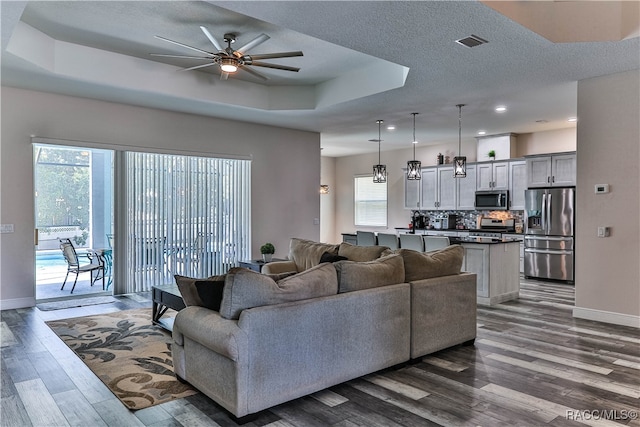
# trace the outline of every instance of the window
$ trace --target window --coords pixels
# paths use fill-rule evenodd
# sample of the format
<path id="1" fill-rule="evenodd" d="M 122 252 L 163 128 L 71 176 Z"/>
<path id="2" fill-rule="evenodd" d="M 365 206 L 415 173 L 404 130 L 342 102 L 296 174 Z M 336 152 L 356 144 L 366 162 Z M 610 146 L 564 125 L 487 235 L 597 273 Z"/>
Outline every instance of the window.
<path id="1" fill-rule="evenodd" d="M 127 202 L 127 281 L 126 292 L 138 292 L 148 290 L 154 285 L 172 282 L 174 274 L 196 277 L 205 277 L 225 273 L 230 267 L 237 266 L 239 260 L 250 258 L 250 161 L 229 159 L 130 152 L 126 154 Z"/>
<path id="2" fill-rule="evenodd" d="M 354 207 L 355 217 L 354 221 L 356 226 L 374 226 L 387 227 L 387 183 L 374 183 L 370 174 L 365 176 L 356 176 L 354 179 Z"/>

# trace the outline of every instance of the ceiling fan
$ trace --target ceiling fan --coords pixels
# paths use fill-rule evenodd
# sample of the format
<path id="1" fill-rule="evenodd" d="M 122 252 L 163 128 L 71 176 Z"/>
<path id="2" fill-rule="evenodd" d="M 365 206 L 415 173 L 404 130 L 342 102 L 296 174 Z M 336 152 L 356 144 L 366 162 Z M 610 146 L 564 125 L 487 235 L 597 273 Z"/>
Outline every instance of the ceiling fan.
<path id="1" fill-rule="evenodd" d="M 231 48 L 231 44 L 236 41 L 236 35 L 232 33 L 224 34 L 224 40 L 227 44 L 227 48 L 223 48 L 219 43 L 203 25 L 199 27 L 215 48 L 215 53 L 155 35 L 159 39 L 179 46 L 199 52 L 206 56 L 193 56 L 151 53 L 150 56 L 202 60 L 207 61 L 207 63 L 183 69 L 182 71 L 194 70 L 215 65 L 219 65 L 221 72 L 221 79 L 226 80 L 230 74 L 234 73 L 239 69 L 263 80 L 268 80 L 268 77 L 250 68 L 251 67 L 262 67 L 288 71 L 298 72 L 300 68 L 263 62 L 260 60 L 280 58 L 303 56 L 303 52 L 299 51 L 249 55 L 245 53 L 266 41 L 271 37 L 263 33 L 236 50 Z"/>

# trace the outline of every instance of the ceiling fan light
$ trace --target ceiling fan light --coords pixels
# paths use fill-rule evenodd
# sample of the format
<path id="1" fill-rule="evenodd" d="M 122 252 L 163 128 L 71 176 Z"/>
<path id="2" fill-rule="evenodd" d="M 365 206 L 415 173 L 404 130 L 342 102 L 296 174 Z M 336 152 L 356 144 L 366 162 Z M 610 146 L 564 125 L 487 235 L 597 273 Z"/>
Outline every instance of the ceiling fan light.
<path id="1" fill-rule="evenodd" d="M 221 70 L 228 73 L 232 73 L 236 72 L 238 68 L 237 62 L 238 61 L 232 58 L 225 58 L 221 60 L 221 64 L 220 66 Z"/>

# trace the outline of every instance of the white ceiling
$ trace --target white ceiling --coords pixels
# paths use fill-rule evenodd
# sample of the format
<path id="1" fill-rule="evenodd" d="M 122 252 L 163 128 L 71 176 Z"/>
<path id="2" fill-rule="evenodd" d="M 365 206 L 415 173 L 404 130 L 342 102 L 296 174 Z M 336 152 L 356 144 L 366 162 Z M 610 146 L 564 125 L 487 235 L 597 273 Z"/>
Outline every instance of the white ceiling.
<path id="1" fill-rule="evenodd" d="M 3 85 L 320 132 L 323 155 L 338 156 L 377 151 L 377 144 L 367 141 L 378 137 L 377 118 L 399 127 L 394 131 L 383 130 L 382 150 L 410 148 L 412 139 L 412 112 L 418 112 L 416 135 L 421 144 L 435 144 L 458 141 L 458 112 L 455 104 L 467 104 L 463 109 L 463 139 L 473 138 L 481 128 L 489 135 L 509 132 L 524 133 L 574 126 L 566 120 L 576 115 L 577 80 L 640 68 L 640 45 L 638 36 L 616 42 L 553 43 L 480 2 L 470 1 L 312 1 L 202 2 L 180 1 L 105 2 L 71 1 L 16 2 L 1 1 L 2 61 L 1 77 Z M 266 53 L 301 50 L 305 57 L 264 61 L 300 67 L 299 73 L 261 68 L 257 70 L 271 78 L 265 84 L 245 73 L 221 81 L 212 66 L 198 71 L 176 72 L 181 68 L 196 65 L 202 62 L 151 57 L 148 53 L 195 54 L 190 51 L 153 37 L 158 35 L 209 51 L 213 48 L 199 28 L 203 24 L 221 43 L 224 32 L 237 33 L 236 49 L 263 32 L 272 38 L 248 53 Z M 455 44 L 455 40 L 474 34 L 490 42 L 472 49 Z M 496 105 L 507 105 L 508 111 L 499 115 L 493 111 Z"/>

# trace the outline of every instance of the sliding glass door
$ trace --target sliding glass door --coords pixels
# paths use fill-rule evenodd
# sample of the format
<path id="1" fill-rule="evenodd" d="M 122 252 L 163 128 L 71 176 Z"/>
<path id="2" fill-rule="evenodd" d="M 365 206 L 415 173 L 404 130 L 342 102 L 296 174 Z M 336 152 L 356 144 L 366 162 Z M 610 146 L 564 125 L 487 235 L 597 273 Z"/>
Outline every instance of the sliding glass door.
<path id="1" fill-rule="evenodd" d="M 225 273 L 230 267 L 238 265 L 239 260 L 250 258 L 250 160 L 225 159 L 132 152 L 127 152 L 124 157 L 126 195 L 125 224 L 119 236 L 125 239 L 126 257 L 125 286 L 119 290 L 129 293 L 150 290 L 151 286 L 173 282 L 173 275 L 178 274 L 193 277 L 206 277 Z"/>

